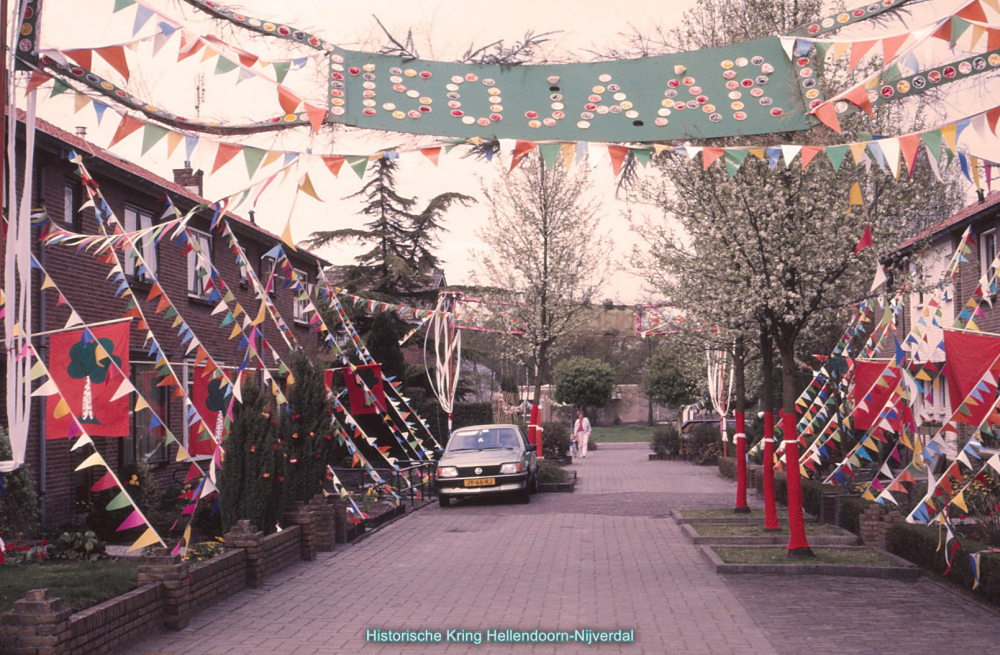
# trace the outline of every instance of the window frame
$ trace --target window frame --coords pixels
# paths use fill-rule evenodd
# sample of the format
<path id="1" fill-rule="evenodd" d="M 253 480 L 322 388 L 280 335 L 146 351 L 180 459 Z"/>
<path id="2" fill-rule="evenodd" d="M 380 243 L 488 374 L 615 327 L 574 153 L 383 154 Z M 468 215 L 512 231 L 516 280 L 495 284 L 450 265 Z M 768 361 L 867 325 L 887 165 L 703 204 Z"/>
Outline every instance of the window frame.
<path id="1" fill-rule="evenodd" d="M 63 186 L 63 200 L 62 204 L 64 224 L 73 231 L 78 232 L 82 232 L 82 216 L 80 210 L 81 203 L 80 202 L 79 185 L 70 178 L 65 178 Z"/>
<path id="2" fill-rule="evenodd" d="M 206 276 L 196 277 L 196 270 L 197 252 L 192 249 L 187 255 L 186 259 L 187 281 L 187 289 L 188 297 L 192 299 L 207 300 L 211 293 L 205 289 Z M 213 238 L 211 234 L 192 228 L 188 228 L 191 240 L 197 239 L 211 266 L 213 265 Z"/>
<path id="3" fill-rule="evenodd" d="M 981 277 L 986 277 L 989 271 L 989 266 L 996 257 L 997 251 L 996 243 L 997 229 L 993 228 L 982 233 L 980 237 L 979 249 L 980 261 L 980 271 Z M 992 254 L 988 254 L 991 248 Z M 988 293 L 988 290 L 983 291 Z"/>
<path id="4" fill-rule="evenodd" d="M 155 362 L 134 358 L 129 361 L 130 380 L 138 392 L 142 394 L 155 410 L 165 426 L 153 429 L 163 433 L 162 437 L 153 436 L 148 424 L 151 413 L 147 411 L 137 412 L 130 410 L 130 430 L 126 457 L 131 458 L 123 464 L 138 462 L 140 458 L 149 464 L 164 464 L 169 462 L 169 447 L 166 443 L 166 432 L 170 419 L 170 399 L 167 394 L 167 388 L 154 385 L 150 390 L 159 397 L 153 399 L 145 392 L 150 391 L 144 384 L 140 376 L 143 371 L 156 371 Z M 149 444 L 146 440 L 157 443 L 156 447 L 145 452 L 144 443 Z M 140 427 L 139 422 L 141 418 L 146 424 L 142 427 L 143 435 L 139 434 Z"/>
<path id="5" fill-rule="evenodd" d="M 293 318 L 294 322 L 300 325 L 308 325 L 308 317 L 306 313 L 308 302 L 299 301 L 297 298 L 293 298 Z M 309 282 L 308 274 L 306 271 L 293 267 L 294 273 L 311 299 L 313 283 Z"/>
<path id="6" fill-rule="evenodd" d="M 156 241 L 150 234 L 135 246 L 141 251 L 141 255 L 150 274 L 141 274 L 137 272 L 137 259 L 128 256 L 124 256 L 124 263 L 125 275 L 133 280 L 149 284 L 153 283 L 158 274 L 158 254 Z M 126 232 L 133 232 L 156 225 L 155 215 L 134 205 L 126 204 L 124 211 L 124 228 Z M 148 225 L 143 225 L 148 219 Z"/>

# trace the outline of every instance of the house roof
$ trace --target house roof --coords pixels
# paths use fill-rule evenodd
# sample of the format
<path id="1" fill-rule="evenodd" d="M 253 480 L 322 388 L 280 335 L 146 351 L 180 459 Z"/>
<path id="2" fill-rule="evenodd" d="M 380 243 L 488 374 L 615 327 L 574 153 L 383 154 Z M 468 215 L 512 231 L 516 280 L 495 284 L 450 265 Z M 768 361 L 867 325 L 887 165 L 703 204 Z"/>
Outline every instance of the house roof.
<path id="1" fill-rule="evenodd" d="M 905 252 L 912 249 L 921 243 L 940 234 L 964 229 L 967 225 L 972 223 L 984 213 L 994 208 L 1000 209 L 1000 190 L 987 196 L 983 202 L 977 202 L 967 206 L 936 224 L 931 226 L 902 242 L 897 248 L 896 252 Z"/>
<path id="2" fill-rule="evenodd" d="M 41 118 L 36 118 L 36 129 L 71 148 L 85 153 L 113 167 L 149 182 L 174 196 L 180 196 L 196 204 L 212 204 L 210 200 L 204 198 L 175 182 L 164 178 L 128 160 L 124 159 L 97 145 L 67 131 Z M 273 233 L 248 220 L 229 212 L 226 217 L 245 232 L 256 233 L 270 241 L 280 242 L 281 238 Z M 317 260 L 321 265 L 328 266 L 330 262 L 303 248 L 298 248 L 298 253 Z M 25 112 L 18 108 L 17 113 L 18 123 L 23 127 Z"/>

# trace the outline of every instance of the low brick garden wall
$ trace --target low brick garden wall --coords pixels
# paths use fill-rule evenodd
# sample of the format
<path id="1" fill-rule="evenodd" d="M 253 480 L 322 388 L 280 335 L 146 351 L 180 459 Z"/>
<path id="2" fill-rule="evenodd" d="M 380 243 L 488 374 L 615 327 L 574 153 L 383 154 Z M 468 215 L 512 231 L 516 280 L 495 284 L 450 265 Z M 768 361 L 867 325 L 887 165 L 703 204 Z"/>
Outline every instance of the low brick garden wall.
<path id="1" fill-rule="evenodd" d="M 284 517 L 285 530 L 266 536 L 247 521 L 241 521 L 225 535 L 223 554 L 192 567 L 178 555 L 171 555 L 170 549 L 156 549 L 142 560 L 138 570 L 138 588 L 121 596 L 74 614 L 57 598 L 51 598 L 45 589 L 31 590 L 25 598 L 16 602 L 13 610 L 0 616 L 0 655 L 73 655 L 99 652 L 113 653 L 140 638 L 168 630 L 185 628 L 196 611 L 247 588 L 258 588 L 266 578 L 296 562 L 315 560 L 317 552 L 332 552 L 336 543 L 346 543 L 349 534 L 356 533 L 347 529 L 346 500 L 318 497 L 308 504 L 297 503 Z"/>

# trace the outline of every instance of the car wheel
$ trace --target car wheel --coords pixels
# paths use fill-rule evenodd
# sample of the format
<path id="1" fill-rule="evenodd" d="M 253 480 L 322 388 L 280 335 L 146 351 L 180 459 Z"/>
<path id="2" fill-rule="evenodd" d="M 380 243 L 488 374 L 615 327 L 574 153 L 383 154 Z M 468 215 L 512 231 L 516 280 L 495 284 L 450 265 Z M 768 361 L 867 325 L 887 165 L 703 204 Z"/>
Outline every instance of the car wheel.
<path id="1" fill-rule="evenodd" d="M 439 495 L 438 501 L 440 507 L 444 508 L 450 506 L 451 498 L 447 496 Z"/>
<path id="2" fill-rule="evenodd" d="M 531 477 L 529 489 L 531 494 L 535 494 L 538 492 L 537 481 L 537 474 Z"/>

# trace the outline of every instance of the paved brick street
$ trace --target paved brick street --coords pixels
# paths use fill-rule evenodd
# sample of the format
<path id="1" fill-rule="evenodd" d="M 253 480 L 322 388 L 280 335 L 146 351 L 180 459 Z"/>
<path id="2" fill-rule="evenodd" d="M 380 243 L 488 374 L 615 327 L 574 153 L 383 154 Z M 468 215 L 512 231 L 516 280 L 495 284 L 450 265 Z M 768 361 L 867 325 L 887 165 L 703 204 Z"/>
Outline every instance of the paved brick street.
<path id="1" fill-rule="evenodd" d="M 994 652 L 1000 637 L 997 615 L 930 582 L 909 583 L 824 577 L 783 578 L 715 575 L 666 514 L 672 509 L 730 505 L 733 485 L 717 475 L 715 468 L 670 462 L 647 462 L 647 444 L 607 444 L 575 465 L 581 478 L 575 494 L 540 494 L 527 506 L 495 501 L 463 502 L 446 509 L 430 506 L 408 516 L 366 539 L 309 563 L 297 564 L 267 580 L 265 588 L 243 592 L 198 615 L 187 629 L 154 637 L 132 650 L 138 653 L 506 653 L 646 653 L 939 652 L 957 647 L 967 652 Z M 581 628 L 635 630 L 636 643 L 623 645 L 463 643 L 419 644 L 365 643 L 366 629 L 403 630 L 572 630 Z M 787 640 L 792 630 L 801 627 L 806 635 L 798 647 Z"/>

